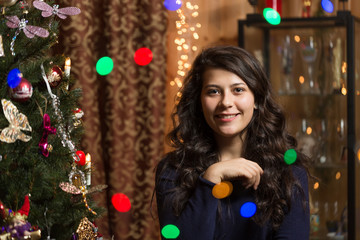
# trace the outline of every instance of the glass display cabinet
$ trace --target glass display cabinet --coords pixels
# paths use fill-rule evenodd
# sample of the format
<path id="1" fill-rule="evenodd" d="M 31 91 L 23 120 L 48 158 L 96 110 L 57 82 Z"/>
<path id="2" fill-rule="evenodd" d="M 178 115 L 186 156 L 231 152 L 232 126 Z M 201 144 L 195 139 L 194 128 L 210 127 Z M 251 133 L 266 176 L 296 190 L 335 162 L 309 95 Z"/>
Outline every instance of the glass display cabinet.
<path id="1" fill-rule="evenodd" d="M 269 25 L 260 14 L 249 14 L 246 19 L 238 21 L 238 44 L 252 53 L 262 62 L 272 83 L 278 101 L 282 106 L 287 117 L 288 129 L 298 139 L 298 150 L 308 155 L 311 159 L 311 174 L 317 178 L 309 181 L 310 199 L 310 209 L 311 239 L 360 239 L 360 140 L 360 45 L 360 21 L 348 11 L 338 11 L 336 16 L 309 18 L 292 18 L 282 19 L 280 25 Z"/>

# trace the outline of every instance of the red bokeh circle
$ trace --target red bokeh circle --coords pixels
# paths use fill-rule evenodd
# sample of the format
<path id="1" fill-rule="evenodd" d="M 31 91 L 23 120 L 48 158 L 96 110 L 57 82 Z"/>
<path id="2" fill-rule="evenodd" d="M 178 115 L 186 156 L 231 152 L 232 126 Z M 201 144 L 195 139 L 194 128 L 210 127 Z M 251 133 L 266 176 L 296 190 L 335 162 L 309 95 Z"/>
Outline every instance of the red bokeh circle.
<path id="1" fill-rule="evenodd" d="M 137 64 L 143 66 L 148 64 L 152 61 L 153 57 L 153 54 L 151 50 L 145 47 L 144 47 L 137 50 L 134 55 L 134 59 L 136 63 Z"/>
<path id="2" fill-rule="evenodd" d="M 117 193 L 112 196 L 112 203 L 115 209 L 120 212 L 128 212 L 131 208 L 131 203 L 129 199 L 125 194 L 121 193 Z"/>

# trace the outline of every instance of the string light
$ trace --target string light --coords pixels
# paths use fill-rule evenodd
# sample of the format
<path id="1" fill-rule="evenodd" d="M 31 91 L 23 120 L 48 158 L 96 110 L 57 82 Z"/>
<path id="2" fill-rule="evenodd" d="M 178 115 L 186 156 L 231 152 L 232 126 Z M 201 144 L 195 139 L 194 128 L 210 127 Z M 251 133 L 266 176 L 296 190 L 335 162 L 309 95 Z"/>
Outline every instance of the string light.
<path id="1" fill-rule="evenodd" d="M 199 35 L 197 32 L 197 30 L 202 27 L 200 23 L 193 23 L 199 15 L 199 5 L 194 5 L 189 1 L 183 2 L 183 6 L 176 11 L 179 18 L 175 23 L 177 30 L 177 36 L 174 41 L 178 54 L 178 58 L 177 65 L 178 63 L 177 74 L 172 82 L 170 80 L 170 86 L 176 86 L 179 90 L 183 84 L 183 80 L 187 72 L 191 67 L 190 61 L 192 60 L 194 55 L 198 48 L 194 42 L 199 39 Z M 178 91 L 177 95 L 180 99 L 181 95 Z"/>

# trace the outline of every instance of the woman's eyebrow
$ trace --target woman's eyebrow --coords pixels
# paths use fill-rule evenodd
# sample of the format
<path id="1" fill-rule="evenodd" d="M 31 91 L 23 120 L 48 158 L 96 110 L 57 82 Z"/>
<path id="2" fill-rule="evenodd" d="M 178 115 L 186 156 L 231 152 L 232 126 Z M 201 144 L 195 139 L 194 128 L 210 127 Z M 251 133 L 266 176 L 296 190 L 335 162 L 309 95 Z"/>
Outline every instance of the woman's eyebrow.
<path id="1" fill-rule="evenodd" d="M 203 87 L 205 88 L 209 88 L 213 87 L 216 88 L 220 88 L 220 86 L 215 84 L 208 84 Z M 232 87 L 239 86 L 237 85 L 242 85 L 246 86 L 246 84 L 241 82 L 240 83 L 236 83 L 229 85 Z"/>

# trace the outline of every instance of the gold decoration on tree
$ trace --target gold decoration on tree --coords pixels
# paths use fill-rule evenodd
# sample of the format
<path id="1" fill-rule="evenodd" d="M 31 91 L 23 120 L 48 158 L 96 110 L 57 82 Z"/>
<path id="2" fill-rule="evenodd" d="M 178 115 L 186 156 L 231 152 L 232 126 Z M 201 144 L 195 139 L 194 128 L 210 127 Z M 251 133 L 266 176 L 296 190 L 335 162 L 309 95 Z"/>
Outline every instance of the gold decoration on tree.
<path id="1" fill-rule="evenodd" d="M 78 234 L 79 240 L 91 240 L 96 239 L 97 235 L 94 230 L 94 226 L 85 216 L 81 221 L 76 232 Z"/>
<path id="2" fill-rule="evenodd" d="M 9 126 L 1 130 L 0 141 L 6 142 L 9 143 L 13 143 L 18 139 L 22 141 L 27 142 L 31 139 L 31 136 L 26 135 L 25 133 L 21 132 L 21 130 L 29 131 L 33 131 L 30 125 L 26 116 L 18 111 L 17 107 L 10 101 L 5 99 L 2 99 L 1 101 L 3 109 L 4 114 L 9 123 Z"/>

